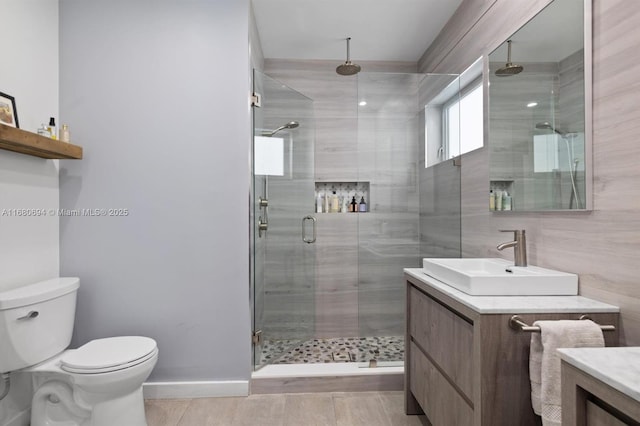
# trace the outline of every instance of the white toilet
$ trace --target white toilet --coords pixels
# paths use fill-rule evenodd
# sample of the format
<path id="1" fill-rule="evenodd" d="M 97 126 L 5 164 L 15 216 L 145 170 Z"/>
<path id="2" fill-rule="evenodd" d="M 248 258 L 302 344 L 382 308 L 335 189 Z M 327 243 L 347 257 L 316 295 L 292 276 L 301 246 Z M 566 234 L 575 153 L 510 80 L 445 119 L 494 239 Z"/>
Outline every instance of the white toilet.
<path id="1" fill-rule="evenodd" d="M 125 426 L 146 426 L 142 388 L 142 383 L 147 379 L 156 363 L 158 355 L 157 343 L 151 338 L 134 336 L 116 337 L 93 340 L 76 349 L 66 350 L 71 340 L 75 314 L 77 290 L 79 286 L 79 278 L 57 278 L 0 292 L 0 373 L 19 371 L 31 374 L 34 391 L 31 408 L 31 426 Z"/>

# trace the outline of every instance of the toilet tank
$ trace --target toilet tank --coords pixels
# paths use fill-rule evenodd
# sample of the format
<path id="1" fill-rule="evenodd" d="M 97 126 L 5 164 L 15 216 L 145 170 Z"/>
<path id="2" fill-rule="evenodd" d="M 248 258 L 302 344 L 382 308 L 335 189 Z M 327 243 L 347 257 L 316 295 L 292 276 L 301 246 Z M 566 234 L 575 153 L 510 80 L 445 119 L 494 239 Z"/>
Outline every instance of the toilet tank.
<path id="1" fill-rule="evenodd" d="M 63 351 L 70 343 L 74 324 L 77 290 L 79 286 L 79 278 L 57 278 L 30 284 L 0 290 L 0 373 L 13 371 L 37 364 Z"/>

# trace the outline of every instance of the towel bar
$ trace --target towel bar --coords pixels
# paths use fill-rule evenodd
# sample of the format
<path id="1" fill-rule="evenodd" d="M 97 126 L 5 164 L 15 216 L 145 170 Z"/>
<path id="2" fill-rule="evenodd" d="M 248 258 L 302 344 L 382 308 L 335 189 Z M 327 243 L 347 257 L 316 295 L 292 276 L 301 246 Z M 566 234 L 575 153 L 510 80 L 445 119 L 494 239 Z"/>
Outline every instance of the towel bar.
<path id="1" fill-rule="evenodd" d="M 532 332 L 539 332 L 541 331 L 540 327 L 534 326 L 529 325 L 522 320 L 518 315 L 513 315 L 509 321 L 509 327 L 517 331 Z M 615 326 L 611 325 L 600 325 L 601 331 L 615 331 Z M 587 315 L 582 315 L 579 320 L 591 319 Z"/>

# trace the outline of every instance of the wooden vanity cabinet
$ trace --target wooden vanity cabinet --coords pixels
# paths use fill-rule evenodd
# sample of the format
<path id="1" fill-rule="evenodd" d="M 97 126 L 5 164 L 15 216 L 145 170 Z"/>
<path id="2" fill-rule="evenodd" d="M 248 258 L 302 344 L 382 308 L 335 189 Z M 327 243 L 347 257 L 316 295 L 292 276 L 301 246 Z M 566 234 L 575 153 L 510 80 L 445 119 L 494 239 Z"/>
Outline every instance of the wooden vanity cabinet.
<path id="1" fill-rule="evenodd" d="M 607 426 L 640 425 L 640 403 L 596 378 L 562 360 L 562 426 Z"/>
<path id="2" fill-rule="evenodd" d="M 410 275 L 405 273 L 406 284 L 407 310 L 405 344 L 405 410 L 407 414 L 424 414 L 434 426 L 501 426 L 524 426 L 541 424 L 540 418 L 534 414 L 531 404 L 529 374 L 529 355 L 530 333 L 513 330 L 509 326 L 509 320 L 515 313 L 528 324 L 540 319 L 577 319 L 582 314 L 588 314 L 598 323 L 618 326 L 618 313 L 595 313 L 591 312 L 569 313 L 545 312 L 526 314 L 517 311 L 486 314 L 481 313 L 458 301 L 445 292 L 433 287 Z M 604 333 L 607 346 L 617 346 L 618 335 L 617 331 Z"/>

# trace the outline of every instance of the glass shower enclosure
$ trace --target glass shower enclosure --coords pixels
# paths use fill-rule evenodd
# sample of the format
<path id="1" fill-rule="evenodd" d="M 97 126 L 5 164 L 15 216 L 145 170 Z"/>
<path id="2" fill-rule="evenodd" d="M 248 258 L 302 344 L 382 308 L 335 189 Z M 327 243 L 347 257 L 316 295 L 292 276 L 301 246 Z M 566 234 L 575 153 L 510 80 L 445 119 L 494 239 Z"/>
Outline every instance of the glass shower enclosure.
<path id="1" fill-rule="evenodd" d="M 362 72 L 349 81 L 340 80 L 346 95 L 316 92 L 317 112 L 312 100 L 261 72 L 254 71 L 254 90 L 257 106 L 253 107 L 254 129 L 253 148 L 254 170 L 251 195 L 252 251 L 252 295 L 254 338 L 254 365 L 256 369 L 268 364 L 352 363 L 349 367 L 396 367 L 402 365 L 404 358 L 405 285 L 402 268 L 420 267 L 422 257 L 460 257 L 460 166 L 452 160 L 433 165 L 427 163 L 426 135 L 435 135 L 437 147 L 443 144 L 441 123 L 428 122 L 426 111 L 435 116 L 441 117 L 444 101 L 437 100 L 439 92 L 453 85 L 452 97 L 458 96 L 457 75 Z M 345 200 L 364 201 L 364 209 L 354 213 L 345 208 Z M 337 206 L 328 208 L 327 197 L 341 199 Z M 310 75 L 308 84 L 315 85 L 314 75 Z M 320 137 L 315 140 L 316 124 Z"/>
<path id="2" fill-rule="evenodd" d="M 309 195 L 314 193 L 314 147 L 315 129 L 313 103 L 310 99 L 281 83 L 254 69 L 253 80 L 253 175 L 251 193 L 251 280 L 254 362 L 255 369 L 269 363 L 301 342 L 312 337 L 314 330 L 315 306 L 315 244 L 316 222 L 313 201 Z"/>

